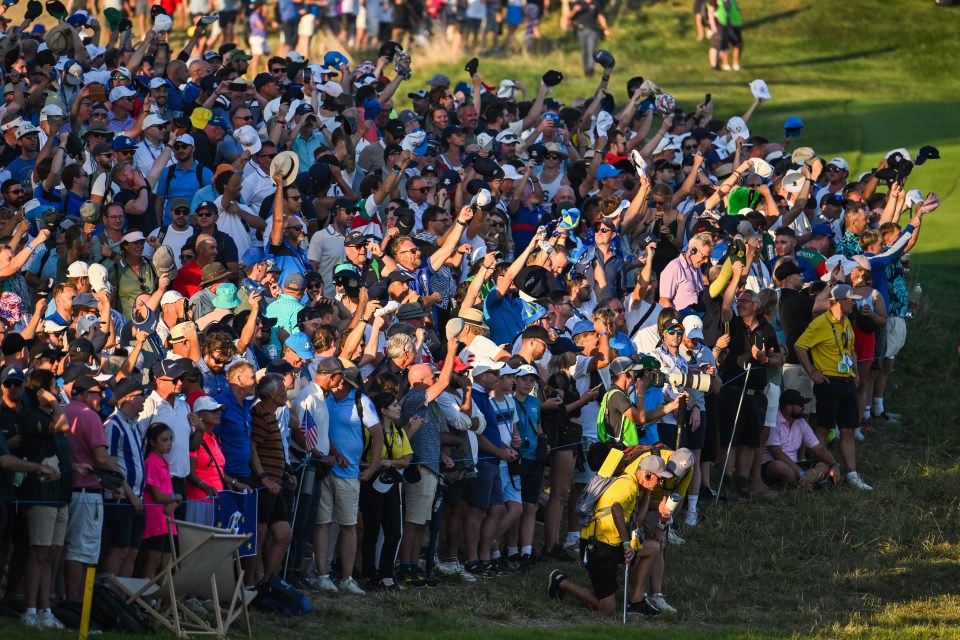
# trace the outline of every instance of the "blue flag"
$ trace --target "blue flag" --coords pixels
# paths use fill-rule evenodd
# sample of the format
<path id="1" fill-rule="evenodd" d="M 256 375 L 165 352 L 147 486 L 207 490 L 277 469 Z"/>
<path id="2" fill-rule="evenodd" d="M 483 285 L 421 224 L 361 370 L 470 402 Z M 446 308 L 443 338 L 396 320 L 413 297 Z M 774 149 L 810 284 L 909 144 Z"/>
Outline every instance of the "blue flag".
<path id="1" fill-rule="evenodd" d="M 250 538 L 239 548 L 238 553 L 240 557 L 254 556 L 256 552 L 257 516 L 257 495 L 255 491 L 249 494 L 231 491 L 221 491 L 215 501 L 215 527 L 241 534 L 251 534 Z"/>

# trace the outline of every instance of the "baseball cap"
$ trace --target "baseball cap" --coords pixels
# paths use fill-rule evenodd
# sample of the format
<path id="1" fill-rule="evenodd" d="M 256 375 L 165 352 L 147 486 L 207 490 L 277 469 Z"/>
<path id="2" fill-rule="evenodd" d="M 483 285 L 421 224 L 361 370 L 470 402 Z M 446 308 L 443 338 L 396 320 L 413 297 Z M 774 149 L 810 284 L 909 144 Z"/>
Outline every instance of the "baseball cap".
<path id="1" fill-rule="evenodd" d="M 491 371 L 499 372 L 506 365 L 502 362 L 494 361 L 493 359 L 484 356 L 476 359 L 473 364 L 473 370 L 472 375 L 475 377 L 483 373 Z"/>
<path id="2" fill-rule="evenodd" d="M 830 295 L 830 299 L 834 301 L 855 300 L 853 301 L 862 299 L 862 296 L 855 294 L 851 286 L 847 284 L 837 284 L 831 290 Z"/>
<path id="3" fill-rule="evenodd" d="M 209 395 L 202 395 L 195 399 L 193 406 L 193 411 L 196 413 L 202 411 L 218 411 L 223 409 L 225 407 Z"/>
<path id="4" fill-rule="evenodd" d="M 663 478 L 670 478 L 675 475 L 667 469 L 664 460 L 659 455 L 651 454 L 642 458 L 639 468 L 640 471 L 648 472 Z"/>
<path id="5" fill-rule="evenodd" d="M 89 266 L 86 262 L 80 261 L 72 262 L 67 269 L 65 274 L 67 278 L 74 278 L 87 277 L 89 268 Z"/>
<path id="6" fill-rule="evenodd" d="M 359 230 L 353 230 L 346 235 L 343 242 L 344 246 L 358 247 L 366 245 L 368 238 L 366 234 Z"/>
<path id="7" fill-rule="evenodd" d="M 296 291 L 303 291 L 305 287 L 305 279 L 302 273 L 296 272 L 290 272 L 284 280 L 283 287 Z"/>
<path id="8" fill-rule="evenodd" d="M 601 180 L 618 176 L 623 172 L 612 165 L 604 163 L 600 165 L 596 173 L 596 179 Z"/>
<path id="9" fill-rule="evenodd" d="M 22 382 L 26 379 L 23 372 L 19 367 L 13 366 L 4 367 L 0 376 L 0 383 L 4 383 L 10 380 L 16 380 Z"/>
<path id="10" fill-rule="evenodd" d="M 301 332 L 290 335 L 284 343 L 284 346 L 291 349 L 298 357 L 304 360 L 310 360 L 315 359 L 316 355 L 311 339 L 304 333 Z"/>
<path id="11" fill-rule="evenodd" d="M 143 385 L 133 377 L 126 377 L 112 385 L 112 392 L 114 397 L 118 400 L 137 392 L 143 392 L 144 390 Z"/>
<path id="12" fill-rule="evenodd" d="M 781 408 L 785 406 L 794 404 L 803 405 L 809 403 L 811 399 L 804 397 L 797 389 L 785 389 L 781 394 L 779 400 L 779 405 Z"/>
<path id="13" fill-rule="evenodd" d="M 626 372 L 633 370 L 637 368 L 631 358 L 624 356 L 619 356 L 612 361 L 609 366 L 609 372 L 612 378 L 621 375 Z"/>
<path id="14" fill-rule="evenodd" d="M 833 231 L 829 224 L 820 223 L 814 226 L 811 233 L 812 236 L 829 237 L 833 235 Z"/>
<path id="15" fill-rule="evenodd" d="M 685 330 L 686 337 L 692 340 L 695 339 L 703 339 L 704 335 L 702 330 L 703 324 L 701 319 L 696 314 L 692 314 L 684 317 L 682 324 Z"/>
<path id="16" fill-rule="evenodd" d="M 317 374 L 328 374 L 332 375 L 339 374 L 343 374 L 344 370 L 344 367 L 340 359 L 332 356 L 328 356 L 319 360 L 317 368 Z"/>
<path id="17" fill-rule="evenodd" d="M 798 266 L 793 260 L 785 259 L 774 269 L 774 279 L 782 283 L 784 279 L 792 275 L 802 274 L 805 271 Z"/>
<path id="18" fill-rule="evenodd" d="M 552 345 L 555 341 L 547 330 L 540 326 L 533 326 L 531 327 L 527 327 L 521 334 L 521 338 L 525 340 L 528 339 L 538 339 L 543 341 L 548 345 Z"/>
<path id="19" fill-rule="evenodd" d="M 692 451 L 687 448 L 680 448 L 675 451 L 666 464 L 666 469 L 676 477 L 681 478 L 691 471 L 696 461 L 696 459 Z"/>
<path id="20" fill-rule="evenodd" d="M 163 377 L 175 379 L 179 378 L 183 376 L 183 372 L 179 365 L 173 360 L 167 359 L 156 362 L 151 369 L 154 378 L 161 378 Z"/>

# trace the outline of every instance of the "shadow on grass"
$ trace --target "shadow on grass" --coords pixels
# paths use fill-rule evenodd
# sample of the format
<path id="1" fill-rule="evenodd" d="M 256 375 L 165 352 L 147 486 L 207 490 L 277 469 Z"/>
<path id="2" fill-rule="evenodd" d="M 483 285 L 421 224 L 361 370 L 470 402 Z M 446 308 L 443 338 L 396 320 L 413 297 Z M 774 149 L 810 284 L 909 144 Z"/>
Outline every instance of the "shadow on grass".
<path id="1" fill-rule="evenodd" d="M 773 23 L 792 18 L 799 14 L 806 12 L 812 9 L 812 5 L 808 5 L 768 15 L 758 19 L 746 22 L 740 27 L 744 31 L 750 30 Z"/>
<path id="2" fill-rule="evenodd" d="M 791 60 L 787 62 L 777 62 L 754 64 L 749 65 L 749 69 L 780 68 L 799 67 L 833 63 L 836 62 L 846 62 L 858 59 L 868 58 L 894 52 L 900 48 L 896 46 L 890 46 L 873 49 L 846 53 L 834 55 L 795 60 Z"/>

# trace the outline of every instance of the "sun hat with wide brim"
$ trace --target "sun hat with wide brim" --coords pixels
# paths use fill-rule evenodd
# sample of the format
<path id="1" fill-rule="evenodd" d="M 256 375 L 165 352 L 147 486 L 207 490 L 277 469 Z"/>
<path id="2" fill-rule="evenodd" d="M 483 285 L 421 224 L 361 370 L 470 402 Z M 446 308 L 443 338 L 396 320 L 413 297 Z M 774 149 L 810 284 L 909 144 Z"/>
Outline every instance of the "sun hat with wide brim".
<path id="1" fill-rule="evenodd" d="M 284 186 L 290 186 L 296 179 L 299 172 L 299 158 L 293 151 L 284 151 L 277 154 L 271 162 L 270 171 L 271 177 L 279 171 L 282 174 Z"/>

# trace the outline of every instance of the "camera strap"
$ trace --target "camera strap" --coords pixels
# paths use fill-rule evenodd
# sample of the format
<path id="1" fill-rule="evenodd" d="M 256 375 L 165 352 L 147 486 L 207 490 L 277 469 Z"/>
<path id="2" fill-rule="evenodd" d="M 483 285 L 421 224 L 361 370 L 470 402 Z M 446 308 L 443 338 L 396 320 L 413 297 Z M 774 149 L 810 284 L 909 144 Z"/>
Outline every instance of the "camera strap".
<path id="1" fill-rule="evenodd" d="M 641 317 L 639 321 L 634 325 L 629 334 L 628 338 L 632 340 L 635 335 L 638 331 L 644 324 L 651 315 L 653 311 L 657 304 L 652 303 L 648 303 L 649 305 L 648 309 L 644 313 Z"/>

